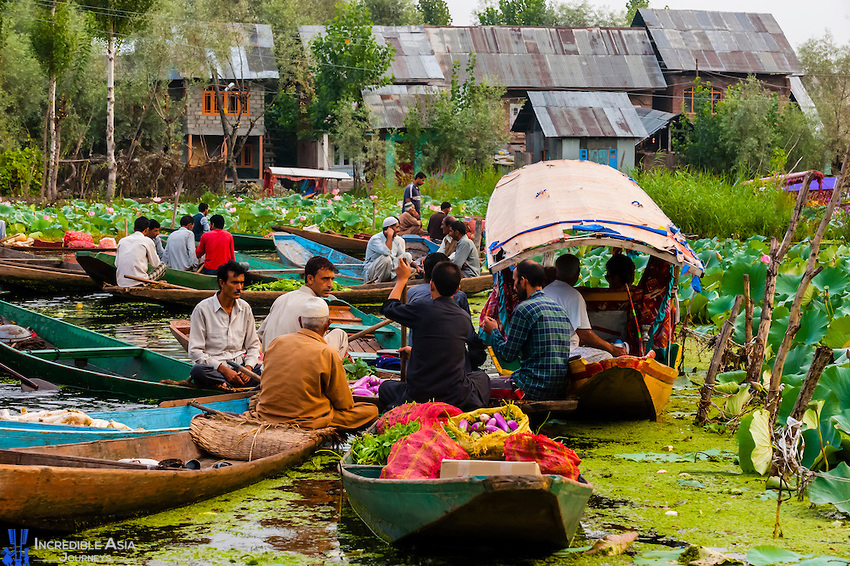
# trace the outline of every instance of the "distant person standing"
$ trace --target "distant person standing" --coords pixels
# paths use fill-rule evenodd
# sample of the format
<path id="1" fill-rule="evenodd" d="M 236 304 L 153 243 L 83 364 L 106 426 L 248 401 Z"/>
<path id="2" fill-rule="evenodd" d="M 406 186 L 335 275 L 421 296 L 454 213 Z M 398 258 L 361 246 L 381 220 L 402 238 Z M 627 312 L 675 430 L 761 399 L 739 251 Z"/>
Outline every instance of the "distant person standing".
<path id="1" fill-rule="evenodd" d="M 402 212 L 404 212 L 404 206 L 406 202 L 411 202 L 415 208 L 418 216 L 421 218 L 421 195 L 420 188 L 425 182 L 426 176 L 423 172 L 418 172 L 415 177 L 413 182 L 407 185 L 404 190 L 402 206 Z"/>
<path id="2" fill-rule="evenodd" d="M 195 244 L 193 231 L 194 221 L 192 215 L 183 215 L 180 220 L 180 229 L 172 233 L 169 238 L 167 247 L 165 251 L 165 261 L 169 268 L 181 270 L 188 270 L 193 268 L 198 262 L 195 252 Z"/>
<path id="3" fill-rule="evenodd" d="M 440 211 L 433 214 L 429 220 L 427 229 L 430 239 L 435 242 L 441 242 L 444 236 L 442 224 L 443 220 L 451 213 L 451 204 L 448 202 L 443 202 L 440 206 Z"/>
<path id="4" fill-rule="evenodd" d="M 216 213 L 210 219 L 211 230 L 203 234 L 195 253 L 197 258 L 205 257 L 202 273 L 209 275 L 216 275 L 218 267 L 224 264 L 235 260 L 235 251 L 234 242 L 231 234 L 224 230 L 224 217 Z"/>
<path id="5" fill-rule="evenodd" d="M 193 220 L 194 221 L 193 232 L 195 241 L 200 241 L 202 235 L 206 232 L 210 231 L 210 222 L 206 217 L 209 210 L 208 204 L 202 202 L 198 206 L 198 213 L 194 215 Z"/>

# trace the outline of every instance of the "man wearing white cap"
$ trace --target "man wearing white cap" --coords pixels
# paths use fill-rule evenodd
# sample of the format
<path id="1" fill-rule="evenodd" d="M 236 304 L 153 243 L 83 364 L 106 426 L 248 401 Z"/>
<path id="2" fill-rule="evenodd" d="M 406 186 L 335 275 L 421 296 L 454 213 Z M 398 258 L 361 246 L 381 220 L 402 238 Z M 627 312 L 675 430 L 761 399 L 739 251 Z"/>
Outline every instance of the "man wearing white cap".
<path id="1" fill-rule="evenodd" d="M 369 424 L 378 417 L 377 407 L 370 403 L 354 403 L 341 360 L 336 349 L 326 343 L 323 337 L 330 325 L 329 310 L 326 300 L 316 297 L 312 297 L 302 302 L 298 319 L 301 328 L 297 333 L 283 335 L 274 339 L 265 354 L 261 388 L 255 414 L 261 419 L 277 423 L 291 423 L 306 429 L 334 427 L 346 430 L 354 430 Z"/>
<path id="2" fill-rule="evenodd" d="M 392 281 L 396 276 L 395 270 L 398 266 L 399 258 L 405 258 L 408 263 L 412 263 L 412 255 L 406 252 L 404 240 L 399 234 L 400 228 L 398 219 L 392 216 L 386 218 L 382 224 L 382 231 L 372 236 L 367 246 L 364 265 L 366 283 Z"/>

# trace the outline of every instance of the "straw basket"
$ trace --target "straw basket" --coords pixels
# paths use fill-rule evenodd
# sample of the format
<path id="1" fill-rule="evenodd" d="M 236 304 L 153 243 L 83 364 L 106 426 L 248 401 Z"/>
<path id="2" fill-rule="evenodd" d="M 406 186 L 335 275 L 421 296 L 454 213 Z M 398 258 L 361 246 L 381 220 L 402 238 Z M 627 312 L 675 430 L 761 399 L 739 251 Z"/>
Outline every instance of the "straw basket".
<path id="1" fill-rule="evenodd" d="M 336 437 L 335 429 L 329 428 L 314 430 L 307 430 L 285 424 L 277 424 L 238 417 L 200 414 L 193 418 L 190 425 L 190 433 L 194 442 L 205 451 L 217 457 L 232 460 L 250 461 L 287 452 L 297 451 L 303 446 L 313 444 L 317 438 L 330 440 Z"/>

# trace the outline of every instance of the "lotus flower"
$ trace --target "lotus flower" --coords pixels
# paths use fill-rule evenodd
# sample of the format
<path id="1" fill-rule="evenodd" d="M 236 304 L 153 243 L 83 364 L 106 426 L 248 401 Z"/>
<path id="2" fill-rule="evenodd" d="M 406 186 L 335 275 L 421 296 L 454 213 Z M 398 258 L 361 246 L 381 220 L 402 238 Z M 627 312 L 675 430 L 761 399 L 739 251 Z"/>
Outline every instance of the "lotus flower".
<path id="1" fill-rule="evenodd" d="M 338 195 L 340 191 L 339 190 L 338 188 L 334 188 L 332 191 L 333 196 L 334 195 Z"/>
<path id="2" fill-rule="evenodd" d="M 224 206 L 228 208 L 232 206 L 232 202 L 228 201 L 229 202 L 226 202 Z"/>
<path id="3" fill-rule="evenodd" d="M 307 217 L 303 215 L 302 215 L 298 217 L 301 222 L 303 222 L 307 220 Z"/>
<path id="4" fill-rule="evenodd" d="M 343 200 L 342 199 L 342 197 L 338 195 L 334 195 L 336 196 L 333 196 L 332 200 L 337 201 Z"/>
<path id="5" fill-rule="evenodd" d="M 237 207 L 232 207 L 228 209 L 229 214 L 230 213 L 235 213 L 237 209 L 235 208 Z"/>
<path id="6" fill-rule="evenodd" d="M 95 212 L 93 211 L 87 211 L 86 215 L 87 214 L 90 218 L 91 217 L 95 216 Z"/>
<path id="7" fill-rule="evenodd" d="M 237 197 L 236 200 L 238 202 L 242 202 L 243 200 L 243 198 L 241 197 Z"/>
<path id="8" fill-rule="evenodd" d="M 295 224 L 295 219 L 293 218 L 294 219 L 290 219 L 290 224 L 293 225 Z"/>
<path id="9" fill-rule="evenodd" d="M 48 221 L 52 218 L 48 215 L 43 215 L 43 219 L 46 221 Z"/>
<path id="10" fill-rule="evenodd" d="M 769 264 L 770 262 L 770 258 L 767 254 L 763 254 L 759 260 L 765 264 Z"/>
<path id="11" fill-rule="evenodd" d="M 375 195 L 369 195 L 369 198 L 373 200 L 374 201 L 378 200 L 378 197 Z"/>
<path id="12" fill-rule="evenodd" d="M 106 210 L 106 212 L 110 214 L 114 213 L 114 208 L 112 207 L 107 207 Z"/>
<path id="13" fill-rule="evenodd" d="M 153 197 L 152 200 L 157 203 L 161 202 L 162 200 L 162 198 L 157 196 L 155 197 Z"/>

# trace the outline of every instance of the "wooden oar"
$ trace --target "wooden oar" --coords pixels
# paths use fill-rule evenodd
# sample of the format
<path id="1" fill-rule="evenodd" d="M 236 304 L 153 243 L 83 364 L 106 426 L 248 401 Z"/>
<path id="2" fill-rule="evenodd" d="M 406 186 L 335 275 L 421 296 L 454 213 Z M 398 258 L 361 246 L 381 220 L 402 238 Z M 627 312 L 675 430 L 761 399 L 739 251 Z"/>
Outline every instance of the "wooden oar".
<path id="1" fill-rule="evenodd" d="M 196 290 L 189 287 L 171 284 L 163 281 L 159 281 L 142 278 L 129 275 L 125 275 L 126 278 L 138 281 L 149 284 L 155 283 L 161 285 L 166 288 L 172 289 L 185 290 Z"/>
<path id="2" fill-rule="evenodd" d="M 232 361 L 228 361 L 227 363 L 231 368 L 248 376 L 253 379 L 259 381 L 261 380 L 261 376 L 255 373 L 250 369 L 237 363 Z"/>
<path id="3" fill-rule="evenodd" d="M 21 382 L 21 388 L 23 392 L 40 391 L 58 391 L 60 388 L 56 385 L 44 380 L 36 378 L 30 379 L 7 366 L 3 364 L 0 364 L 0 370 L 1 370 L 13 376 Z"/>
<path id="4" fill-rule="evenodd" d="M 363 330 L 359 331 L 352 335 L 348 337 L 349 343 L 360 338 L 372 333 L 376 330 L 385 326 L 391 323 L 393 321 L 386 319 Z"/>
<path id="5" fill-rule="evenodd" d="M 231 417 L 236 417 L 240 416 L 237 413 L 225 412 L 217 410 L 201 404 L 196 401 L 197 400 L 192 400 L 189 405 L 202 411 L 209 414 L 226 416 Z"/>

